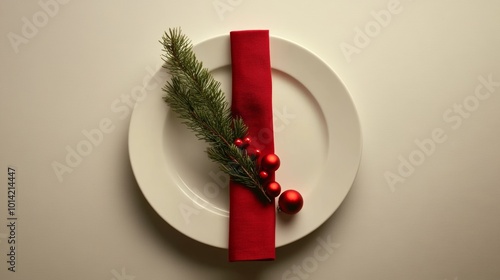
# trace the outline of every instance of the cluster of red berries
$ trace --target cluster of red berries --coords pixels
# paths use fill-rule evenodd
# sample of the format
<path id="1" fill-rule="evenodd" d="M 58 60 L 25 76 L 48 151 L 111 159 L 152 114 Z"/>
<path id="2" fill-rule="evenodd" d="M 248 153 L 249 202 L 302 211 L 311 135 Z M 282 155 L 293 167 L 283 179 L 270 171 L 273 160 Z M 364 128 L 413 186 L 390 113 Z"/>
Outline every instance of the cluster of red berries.
<path id="1" fill-rule="evenodd" d="M 279 183 L 273 180 L 269 180 L 271 174 L 277 170 L 280 166 L 280 159 L 275 153 L 267 154 L 261 157 L 261 151 L 257 149 L 252 149 L 247 151 L 251 157 L 256 160 L 259 167 L 259 177 L 264 183 L 264 190 L 271 199 L 279 196 L 278 203 L 278 211 L 290 214 L 294 214 L 300 211 L 303 205 L 303 199 L 300 193 L 294 190 L 288 190 L 281 193 L 281 187 Z M 244 149 L 248 148 L 251 143 L 251 139 L 248 136 L 243 139 L 235 139 L 234 144 L 238 147 Z"/>

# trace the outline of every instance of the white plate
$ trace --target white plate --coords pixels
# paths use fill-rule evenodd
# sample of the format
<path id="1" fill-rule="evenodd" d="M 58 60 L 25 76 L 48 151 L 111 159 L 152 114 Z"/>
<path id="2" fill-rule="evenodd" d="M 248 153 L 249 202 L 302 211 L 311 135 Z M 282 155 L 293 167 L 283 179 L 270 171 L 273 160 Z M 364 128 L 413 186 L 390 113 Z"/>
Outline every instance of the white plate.
<path id="1" fill-rule="evenodd" d="M 302 47 L 280 38 L 271 37 L 271 57 L 273 72 L 273 103 L 275 119 L 275 147 L 282 163 L 276 174 L 277 181 L 282 185 L 282 189 L 297 189 L 304 196 L 304 206 L 299 214 L 292 216 L 277 213 L 276 236 L 276 247 L 282 246 L 302 238 L 318 227 L 333 214 L 348 193 L 358 169 L 361 153 L 361 133 L 357 114 L 347 89 L 333 71 L 317 57 Z M 164 93 L 157 90 L 135 106 L 131 120 L 129 135 L 129 151 L 133 171 L 144 196 L 159 215 L 180 232 L 196 240 L 216 247 L 227 248 L 228 232 L 228 194 L 227 179 L 207 157 L 204 151 L 206 146 L 193 135 L 169 109 L 162 99 Z M 230 50 L 229 36 L 220 36 L 198 44 L 195 48 L 196 55 L 221 83 L 224 92 L 231 93 Z"/>

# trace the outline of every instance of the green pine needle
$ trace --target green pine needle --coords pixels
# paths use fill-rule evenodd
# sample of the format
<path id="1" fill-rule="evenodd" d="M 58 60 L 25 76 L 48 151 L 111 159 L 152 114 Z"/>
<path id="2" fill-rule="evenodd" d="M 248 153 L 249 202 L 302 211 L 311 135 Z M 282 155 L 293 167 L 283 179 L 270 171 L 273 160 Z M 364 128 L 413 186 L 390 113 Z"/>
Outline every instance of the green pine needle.
<path id="1" fill-rule="evenodd" d="M 206 141 L 209 145 L 206 152 L 211 160 L 219 164 L 220 169 L 231 177 L 233 181 L 255 190 L 257 194 L 269 202 L 272 201 L 264 191 L 256 164 L 256 160 L 246 153 L 246 149 L 238 148 L 234 143 L 234 139 L 242 139 L 247 134 L 248 128 L 240 117 L 233 117 L 230 106 L 226 100 L 224 93 L 220 88 L 220 83 L 213 78 L 208 69 L 204 68 L 202 62 L 198 61 L 193 51 L 191 41 L 178 29 L 169 29 L 162 37 L 163 52 L 162 57 L 165 63 L 164 67 L 168 70 L 172 77 L 163 88 L 166 93 L 164 100 L 183 122 L 186 126 L 194 132 L 198 139 Z"/>

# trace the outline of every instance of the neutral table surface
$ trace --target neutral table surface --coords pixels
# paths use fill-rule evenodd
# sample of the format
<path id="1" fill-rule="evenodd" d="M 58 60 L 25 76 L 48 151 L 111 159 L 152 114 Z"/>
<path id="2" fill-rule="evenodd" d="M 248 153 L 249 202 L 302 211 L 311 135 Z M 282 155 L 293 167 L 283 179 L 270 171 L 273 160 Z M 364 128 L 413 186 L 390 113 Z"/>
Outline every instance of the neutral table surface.
<path id="1" fill-rule="evenodd" d="M 65 0 L 15 1 L 1 0 L 0 5 L 0 196 L 0 279 L 10 280 L 61 279 L 144 280 L 165 279 L 314 279 L 357 280 L 498 280 L 500 275 L 500 1 L 465 1 L 374 0 L 370 1 L 247 1 L 243 0 L 175 1 L 91 1 Z M 228 263 L 226 250 L 211 247 L 182 235 L 157 215 L 143 196 L 132 172 L 127 145 L 132 103 L 128 103 L 132 90 L 152 77 L 159 67 L 161 47 L 158 41 L 168 27 L 181 27 L 195 44 L 237 29 L 269 29 L 271 35 L 288 39 L 315 53 L 335 71 L 348 88 L 359 115 L 363 137 L 363 152 L 357 176 L 348 195 L 338 210 L 317 230 L 296 242 L 277 249 L 277 259 L 272 262 Z M 9 271 L 10 233 L 8 215 L 8 166 L 16 169 L 16 272 Z M 54 170 L 54 162 L 65 162 L 69 149 L 74 149 L 86 137 L 83 132 L 98 128 L 106 130 L 88 153 L 59 176 Z"/>

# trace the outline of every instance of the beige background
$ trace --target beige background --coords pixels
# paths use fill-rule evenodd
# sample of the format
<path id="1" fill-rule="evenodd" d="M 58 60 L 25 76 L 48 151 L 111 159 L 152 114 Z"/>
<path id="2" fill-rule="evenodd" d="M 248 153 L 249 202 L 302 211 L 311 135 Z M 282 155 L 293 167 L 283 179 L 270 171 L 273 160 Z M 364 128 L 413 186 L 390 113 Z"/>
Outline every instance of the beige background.
<path id="1" fill-rule="evenodd" d="M 500 131 L 500 22 L 498 1 L 366 1 L 362 4 L 341 0 L 318 3 L 303 1 L 220 0 L 198 1 L 55 1 L 2 1 L 0 5 L 0 167 L 0 279 L 137 279 L 280 279 L 489 280 L 500 279 L 500 187 Z M 194 43 L 238 29 L 266 28 L 274 35 L 291 40 L 313 51 L 335 70 L 350 90 L 361 120 L 364 146 L 360 169 L 351 191 L 339 210 L 319 229 L 299 241 L 277 250 L 277 260 L 273 262 L 227 263 L 226 250 L 211 248 L 183 236 L 158 217 L 143 198 L 132 174 L 127 151 L 127 135 L 132 103 L 129 98 L 158 69 L 160 50 L 159 40 L 165 28 L 181 26 Z M 17 273 L 7 271 L 7 166 L 15 166 L 17 171 Z M 53 168 L 54 162 L 64 163 L 69 149 L 74 149 L 95 129 L 102 130 L 102 136 L 81 160 L 75 159 L 59 178 Z"/>

